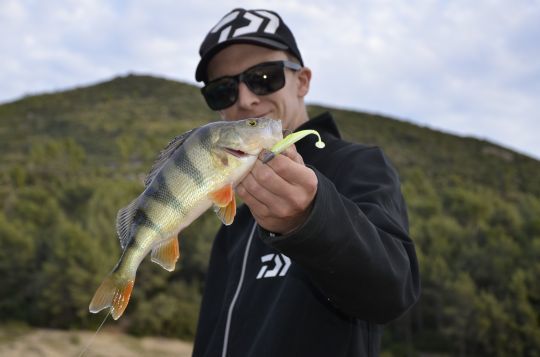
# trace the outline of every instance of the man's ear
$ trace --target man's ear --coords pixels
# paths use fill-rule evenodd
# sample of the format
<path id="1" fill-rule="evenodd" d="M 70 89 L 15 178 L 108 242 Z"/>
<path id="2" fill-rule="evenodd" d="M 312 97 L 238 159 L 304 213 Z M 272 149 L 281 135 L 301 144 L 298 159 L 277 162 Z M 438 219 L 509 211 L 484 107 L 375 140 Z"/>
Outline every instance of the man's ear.
<path id="1" fill-rule="evenodd" d="M 309 89 L 312 73 L 309 67 L 302 67 L 298 73 L 298 94 L 301 98 L 302 97 L 306 96 L 309 91 Z"/>

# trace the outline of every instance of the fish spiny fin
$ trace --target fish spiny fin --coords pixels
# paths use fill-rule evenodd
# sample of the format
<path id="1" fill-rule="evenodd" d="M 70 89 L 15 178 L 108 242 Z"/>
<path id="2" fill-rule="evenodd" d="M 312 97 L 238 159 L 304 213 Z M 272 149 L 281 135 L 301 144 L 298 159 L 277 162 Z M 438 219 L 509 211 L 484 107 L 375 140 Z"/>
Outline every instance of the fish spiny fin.
<path id="1" fill-rule="evenodd" d="M 166 270 L 170 271 L 174 271 L 176 263 L 180 256 L 179 245 L 178 238 L 175 236 L 166 241 L 161 243 L 152 249 L 151 258 L 152 261 L 158 264 Z"/>
<path id="2" fill-rule="evenodd" d="M 131 237 L 131 227 L 133 220 L 134 215 L 137 209 L 139 201 L 138 197 L 127 206 L 119 210 L 117 214 L 116 227 L 118 236 L 122 250 L 128 245 L 129 240 Z"/>
<path id="3" fill-rule="evenodd" d="M 173 154 L 185 141 L 188 137 L 196 131 L 196 128 L 188 131 L 183 134 L 179 135 L 172 139 L 168 144 L 160 153 L 158 157 L 154 163 L 150 171 L 145 179 L 144 184 L 146 188 L 152 181 L 163 166 L 164 164 Z"/>
<path id="4" fill-rule="evenodd" d="M 226 207 L 233 199 L 234 201 L 234 192 L 232 186 L 232 184 L 227 184 L 227 185 L 220 189 L 210 193 L 209 197 L 214 204 L 219 207 Z"/>
<path id="5" fill-rule="evenodd" d="M 215 204 L 214 209 L 217 215 L 223 223 L 223 224 L 228 225 L 232 224 L 234 220 L 235 214 L 236 216 L 236 201 L 234 195 L 232 199 L 227 206 L 221 207 L 220 207 L 216 205 Z"/>
<path id="6" fill-rule="evenodd" d="M 123 313 L 129 302 L 134 283 L 134 279 L 120 279 L 113 273 L 108 275 L 97 290 L 89 306 L 89 311 L 92 313 L 96 313 L 104 309 L 109 307 L 111 308 L 110 313 L 114 320 L 117 320 Z"/>

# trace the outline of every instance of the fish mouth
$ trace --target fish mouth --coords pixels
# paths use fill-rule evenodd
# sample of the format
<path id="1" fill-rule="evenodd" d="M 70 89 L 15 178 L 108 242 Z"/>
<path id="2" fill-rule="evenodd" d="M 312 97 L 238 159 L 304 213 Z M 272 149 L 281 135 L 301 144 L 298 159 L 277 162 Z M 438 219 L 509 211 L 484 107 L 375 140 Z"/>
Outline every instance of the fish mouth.
<path id="1" fill-rule="evenodd" d="M 225 147 L 224 150 L 228 153 L 238 158 L 243 158 L 249 156 L 254 156 L 250 154 L 241 150 L 229 148 Z"/>

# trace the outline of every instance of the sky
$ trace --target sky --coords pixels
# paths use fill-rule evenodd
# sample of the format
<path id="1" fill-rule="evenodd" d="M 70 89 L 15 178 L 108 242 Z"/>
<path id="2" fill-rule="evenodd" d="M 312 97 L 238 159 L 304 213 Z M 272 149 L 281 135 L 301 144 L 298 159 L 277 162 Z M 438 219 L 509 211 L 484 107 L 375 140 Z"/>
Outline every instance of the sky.
<path id="1" fill-rule="evenodd" d="M 386 115 L 448 133 L 487 140 L 540 160 L 540 0 L 413 0 L 401 1 L 379 0 L 286 0 L 276 1 L 132 0 L 0 0 L 0 103 L 10 102 L 27 95 L 68 89 L 92 84 L 130 73 L 152 75 L 195 84 L 194 73 L 198 60 L 199 46 L 207 32 L 228 12 L 237 7 L 270 9 L 278 12 L 294 33 L 306 66 L 312 68 L 313 76 L 307 102 Z"/>

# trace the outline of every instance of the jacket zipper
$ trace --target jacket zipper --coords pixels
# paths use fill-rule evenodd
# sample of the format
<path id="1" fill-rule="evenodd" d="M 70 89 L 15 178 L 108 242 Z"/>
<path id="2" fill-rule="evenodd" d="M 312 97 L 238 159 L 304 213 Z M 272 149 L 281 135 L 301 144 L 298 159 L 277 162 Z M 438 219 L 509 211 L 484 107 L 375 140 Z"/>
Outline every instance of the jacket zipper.
<path id="1" fill-rule="evenodd" d="M 369 356 L 374 356 L 373 348 L 372 335 L 372 324 L 369 322 L 367 322 L 367 342 L 368 352 Z"/>
<path id="2" fill-rule="evenodd" d="M 249 253 L 249 249 L 253 238 L 256 226 L 256 222 L 255 222 L 251 231 L 244 253 L 242 266 L 241 273 L 237 288 L 229 307 L 225 329 L 224 338 L 223 348 L 222 353 L 222 357 L 227 357 L 227 352 L 229 337 L 231 321 L 232 317 L 232 313 L 241 289 L 243 284 L 244 277 L 247 264 L 247 258 Z"/>

